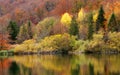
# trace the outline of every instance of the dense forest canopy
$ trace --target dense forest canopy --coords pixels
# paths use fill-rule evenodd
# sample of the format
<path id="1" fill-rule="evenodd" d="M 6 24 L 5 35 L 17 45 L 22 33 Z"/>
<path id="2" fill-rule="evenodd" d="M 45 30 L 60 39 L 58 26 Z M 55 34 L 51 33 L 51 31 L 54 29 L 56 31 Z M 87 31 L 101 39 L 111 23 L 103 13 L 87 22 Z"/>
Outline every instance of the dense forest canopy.
<path id="1" fill-rule="evenodd" d="M 120 1 L 118 0 L 0 0 L 0 18 L 5 19 L 15 20 L 20 24 L 29 19 L 33 21 L 31 22 L 37 23 L 42 19 L 46 17 L 53 16 L 61 16 L 63 13 L 68 12 L 73 14 L 73 12 L 77 12 L 83 6 L 86 11 L 94 10 L 94 11 L 98 10 L 99 6 L 102 5 L 103 5 L 105 10 L 107 13 L 106 12 L 106 17 L 108 17 L 108 13 L 109 14 L 114 11 L 116 14 L 119 14 Z M 5 17 L 7 18 L 4 18 Z"/>

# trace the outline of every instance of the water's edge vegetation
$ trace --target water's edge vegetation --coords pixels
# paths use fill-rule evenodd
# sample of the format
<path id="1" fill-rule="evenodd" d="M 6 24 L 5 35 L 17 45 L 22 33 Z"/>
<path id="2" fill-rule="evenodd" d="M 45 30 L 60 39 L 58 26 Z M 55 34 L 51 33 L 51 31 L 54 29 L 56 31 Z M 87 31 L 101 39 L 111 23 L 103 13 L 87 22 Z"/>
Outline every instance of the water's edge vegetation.
<path id="1" fill-rule="evenodd" d="M 58 19 L 58 17 L 48 17 L 40 21 L 38 24 L 34 25 L 33 25 L 31 21 L 28 21 L 24 24 L 20 26 L 17 25 L 16 22 L 12 21 L 11 20 L 9 24 L 7 27 L 7 31 L 9 34 L 8 38 L 7 36 L 6 38 L 1 35 L 0 33 L 0 53 L 1 55 L 5 53 L 6 54 L 12 54 L 12 53 L 17 55 L 22 54 L 59 54 L 78 53 L 96 53 L 115 54 L 120 53 L 120 21 L 117 16 L 114 12 L 111 14 L 109 19 L 105 17 L 104 7 L 102 6 L 100 6 L 99 10 L 96 14 L 94 11 L 85 12 L 85 9 L 81 8 L 79 12 L 75 12 L 77 13 L 71 15 L 70 13 L 66 12 Z M 1 51 L 2 50 L 6 49 L 4 50 L 11 49 L 13 50 L 11 51 Z M 7 38 L 9 39 L 9 41 L 5 40 Z M 13 47 L 11 46 L 14 45 Z"/>
<path id="2" fill-rule="evenodd" d="M 74 51 L 76 52 L 70 51 L 71 52 L 63 51 L 47 51 L 33 52 L 14 52 L 13 50 L 9 51 L 7 50 L 3 50 L 5 51 L 0 51 L 0 56 L 8 56 L 21 55 L 62 55 L 75 54 L 75 55 L 78 54 L 76 55 L 83 54 L 96 54 L 94 55 L 99 54 L 109 54 L 107 55 L 111 54 L 115 54 L 114 55 L 120 54 L 120 51 L 114 50 L 109 50 L 104 52 L 100 51 L 88 51 L 90 50 L 86 51 Z"/>

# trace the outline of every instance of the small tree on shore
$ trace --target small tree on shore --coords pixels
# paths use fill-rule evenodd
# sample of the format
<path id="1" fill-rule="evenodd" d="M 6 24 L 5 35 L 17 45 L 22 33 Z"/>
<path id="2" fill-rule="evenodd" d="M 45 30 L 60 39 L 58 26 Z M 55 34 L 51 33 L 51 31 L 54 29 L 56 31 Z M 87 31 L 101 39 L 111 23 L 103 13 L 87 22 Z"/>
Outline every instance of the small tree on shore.
<path id="1" fill-rule="evenodd" d="M 108 23 L 108 31 L 113 31 L 111 32 L 118 31 L 118 27 L 115 14 L 113 13 L 112 13 Z"/>
<path id="2" fill-rule="evenodd" d="M 90 14 L 89 18 L 88 19 L 88 38 L 90 41 L 93 37 L 94 30 L 93 25 L 93 14 Z"/>
<path id="3" fill-rule="evenodd" d="M 102 6 L 101 5 L 98 15 L 96 22 L 96 32 L 98 32 L 100 28 L 104 28 L 105 30 L 105 24 L 104 24 L 106 20 L 104 16 L 104 14 L 105 14 Z"/>
<path id="4" fill-rule="evenodd" d="M 69 30 L 69 34 L 73 35 L 78 36 L 79 32 L 78 24 L 75 18 L 76 17 L 73 17 L 71 22 Z"/>
<path id="5" fill-rule="evenodd" d="M 29 38 L 32 39 L 33 38 L 33 34 L 31 21 L 28 21 L 27 27 L 28 31 Z"/>
<path id="6" fill-rule="evenodd" d="M 28 23 L 24 24 L 20 27 L 20 29 L 17 39 L 18 37 L 18 42 L 20 43 L 24 41 L 25 40 L 32 39 L 33 38 L 33 34 L 31 22 L 29 20 Z"/>
<path id="7" fill-rule="evenodd" d="M 16 40 L 16 38 L 19 32 L 19 28 L 17 24 L 15 23 L 17 22 L 11 21 L 10 22 L 8 26 L 8 32 L 10 36 L 10 39 L 15 40 Z"/>

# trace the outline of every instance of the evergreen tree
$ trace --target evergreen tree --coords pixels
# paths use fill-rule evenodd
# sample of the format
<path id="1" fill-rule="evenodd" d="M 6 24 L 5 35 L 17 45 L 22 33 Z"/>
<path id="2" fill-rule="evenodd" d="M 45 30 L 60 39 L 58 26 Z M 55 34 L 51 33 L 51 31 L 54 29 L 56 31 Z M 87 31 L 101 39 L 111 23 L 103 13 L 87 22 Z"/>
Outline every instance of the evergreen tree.
<path id="1" fill-rule="evenodd" d="M 91 13 L 88 19 L 88 38 L 89 40 L 93 38 L 94 29 L 93 28 L 93 15 Z"/>
<path id="2" fill-rule="evenodd" d="M 72 21 L 70 25 L 69 32 L 71 35 L 75 35 L 78 36 L 79 32 L 78 24 L 74 16 L 72 19 Z"/>
<path id="3" fill-rule="evenodd" d="M 33 35 L 31 22 L 29 21 L 28 20 L 28 25 L 27 26 L 29 38 L 32 39 Z"/>
<path id="4" fill-rule="evenodd" d="M 111 32 L 118 31 L 117 20 L 116 22 L 116 17 L 114 13 L 113 12 L 109 20 L 108 25 L 108 31 L 113 31 Z"/>
<path id="5" fill-rule="evenodd" d="M 99 30 L 101 27 L 105 29 L 105 27 L 104 23 L 106 20 L 104 16 L 104 14 L 105 14 L 102 6 L 101 6 L 99 11 L 97 20 L 96 21 L 96 32 L 99 31 Z"/>
<path id="6" fill-rule="evenodd" d="M 19 32 L 19 28 L 17 24 L 15 23 L 17 22 L 11 21 L 10 22 L 8 26 L 8 30 L 10 37 L 10 39 L 15 40 L 16 40 L 16 38 Z"/>

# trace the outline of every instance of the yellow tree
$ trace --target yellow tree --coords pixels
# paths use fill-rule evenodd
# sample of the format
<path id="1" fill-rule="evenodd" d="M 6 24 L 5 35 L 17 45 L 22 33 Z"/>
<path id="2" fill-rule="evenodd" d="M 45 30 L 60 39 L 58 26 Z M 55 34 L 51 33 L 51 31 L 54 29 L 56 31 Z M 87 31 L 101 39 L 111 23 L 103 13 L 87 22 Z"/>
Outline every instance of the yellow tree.
<path id="1" fill-rule="evenodd" d="M 78 14 L 78 21 L 81 22 L 84 20 L 85 20 L 85 16 L 86 16 L 85 12 L 83 8 L 82 7 Z"/>
<path id="2" fill-rule="evenodd" d="M 69 13 L 65 13 L 62 15 L 61 22 L 63 25 L 70 25 L 72 20 L 72 18 L 70 14 Z"/>
<path id="3" fill-rule="evenodd" d="M 98 13 L 95 13 L 93 16 L 93 20 L 95 23 L 98 17 Z"/>

